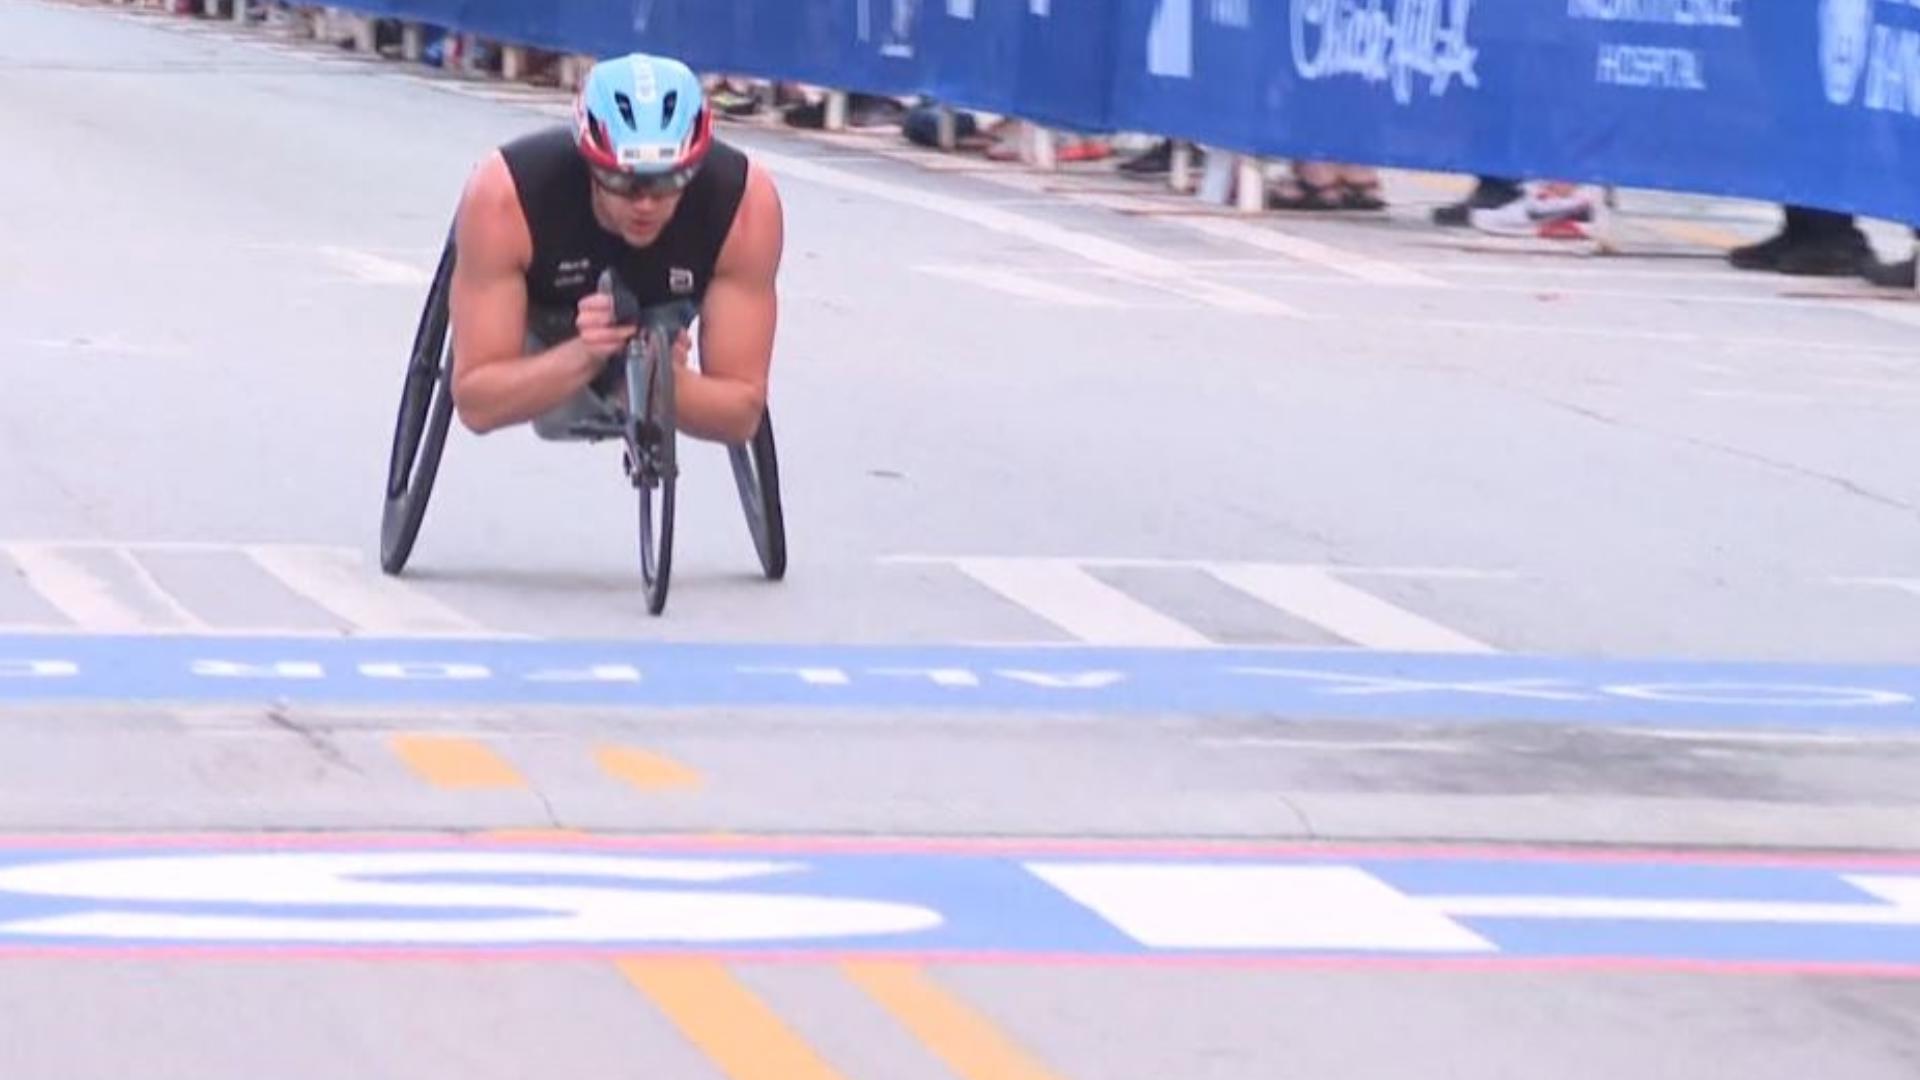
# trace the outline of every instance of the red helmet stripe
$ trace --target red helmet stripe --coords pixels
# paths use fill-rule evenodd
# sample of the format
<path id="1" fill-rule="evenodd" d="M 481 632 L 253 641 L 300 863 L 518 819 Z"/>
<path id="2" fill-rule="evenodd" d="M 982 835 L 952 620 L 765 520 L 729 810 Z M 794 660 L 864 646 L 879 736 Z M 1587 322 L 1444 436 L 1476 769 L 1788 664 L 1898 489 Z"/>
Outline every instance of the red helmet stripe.
<path id="1" fill-rule="evenodd" d="M 590 164 L 600 168 L 618 169 L 619 162 L 611 146 L 605 143 L 601 134 L 597 129 L 599 125 L 585 106 L 583 97 L 576 100 L 576 141 L 580 151 Z"/>
<path id="2" fill-rule="evenodd" d="M 684 167 L 702 161 L 710 149 L 712 137 L 712 112 L 710 107 L 703 106 L 695 121 L 686 151 L 678 164 Z"/>

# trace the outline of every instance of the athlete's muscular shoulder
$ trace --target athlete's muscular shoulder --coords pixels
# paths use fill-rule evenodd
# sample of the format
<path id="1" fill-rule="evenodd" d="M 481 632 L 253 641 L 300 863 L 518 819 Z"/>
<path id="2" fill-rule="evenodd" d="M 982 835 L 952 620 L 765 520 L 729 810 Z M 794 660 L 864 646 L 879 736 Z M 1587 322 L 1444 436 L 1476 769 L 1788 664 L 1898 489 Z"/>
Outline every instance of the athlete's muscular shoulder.
<path id="1" fill-rule="evenodd" d="M 764 407 L 778 319 L 777 277 L 784 243 L 783 209 L 772 178 L 756 166 L 750 166 L 743 195 L 718 259 L 700 319 L 702 368 L 707 375 L 735 386 L 737 414 L 726 434 L 737 441 L 751 436 Z"/>
<path id="2" fill-rule="evenodd" d="M 512 173 L 501 153 L 495 150 L 475 168 L 462 194 L 456 231 L 456 241 L 462 267 L 488 274 L 524 271 L 532 259 L 532 238 Z"/>
<path id="3" fill-rule="evenodd" d="M 527 299 L 524 272 L 531 259 L 531 237 L 521 211 L 512 176 L 503 159 L 496 153 L 477 166 L 462 195 L 455 232 L 456 258 L 450 297 L 454 360 L 453 394 L 462 421 L 476 431 L 489 430 L 497 421 L 498 400 L 488 397 L 485 370 L 522 357 L 526 327 Z"/>
<path id="4" fill-rule="evenodd" d="M 715 282 L 742 282 L 770 286 L 777 274 L 784 250 L 784 210 L 774 179 L 760 166 L 750 160 L 743 193 L 728 235 L 721 248 L 715 267 Z"/>

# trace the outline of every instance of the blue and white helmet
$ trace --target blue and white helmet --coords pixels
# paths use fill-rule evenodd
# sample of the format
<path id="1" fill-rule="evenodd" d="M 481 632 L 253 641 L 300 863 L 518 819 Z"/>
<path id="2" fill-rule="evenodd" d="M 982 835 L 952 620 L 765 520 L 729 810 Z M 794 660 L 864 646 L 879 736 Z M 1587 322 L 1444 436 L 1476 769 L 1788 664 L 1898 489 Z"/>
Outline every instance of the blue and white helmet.
<path id="1" fill-rule="evenodd" d="M 712 145 L 712 114 L 699 79 L 686 65 L 676 60 L 637 53 L 597 63 L 589 72 L 574 102 L 579 150 L 604 183 L 618 187 L 684 188 L 698 171 Z"/>

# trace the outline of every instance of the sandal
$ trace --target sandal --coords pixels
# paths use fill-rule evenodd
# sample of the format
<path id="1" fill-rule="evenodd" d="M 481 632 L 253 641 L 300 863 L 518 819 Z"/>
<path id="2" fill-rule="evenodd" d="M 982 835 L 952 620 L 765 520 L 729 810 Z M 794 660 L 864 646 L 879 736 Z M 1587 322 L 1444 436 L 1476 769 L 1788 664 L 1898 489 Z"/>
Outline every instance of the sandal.
<path id="1" fill-rule="evenodd" d="M 1374 211 L 1386 209 L 1388 204 L 1381 195 L 1381 184 L 1377 181 L 1358 184 L 1342 181 L 1342 204 L 1345 209 Z"/>
<path id="2" fill-rule="evenodd" d="M 1345 209 L 1346 204 L 1336 184 L 1314 184 L 1295 177 L 1282 182 L 1266 193 L 1266 205 L 1268 209 L 1324 211 Z"/>

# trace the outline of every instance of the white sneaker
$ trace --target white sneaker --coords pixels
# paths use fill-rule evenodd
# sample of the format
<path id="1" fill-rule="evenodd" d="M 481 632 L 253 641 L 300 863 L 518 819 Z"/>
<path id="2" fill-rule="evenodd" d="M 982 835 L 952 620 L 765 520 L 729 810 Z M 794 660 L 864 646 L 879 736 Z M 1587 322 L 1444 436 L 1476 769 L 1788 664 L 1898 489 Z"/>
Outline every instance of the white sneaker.
<path id="1" fill-rule="evenodd" d="M 1474 228 L 1487 233 L 1506 236 L 1529 236 L 1557 239 L 1586 235 L 1586 230 L 1580 227 L 1594 218 L 1594 202 L 1592 196 L 1578 185 L 1564 182 L 1543 182 L 1531 187 L 1523 197 L 1496 208 L 1476 209 L 1470 212 L 1469 219 Z"/>

